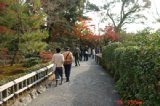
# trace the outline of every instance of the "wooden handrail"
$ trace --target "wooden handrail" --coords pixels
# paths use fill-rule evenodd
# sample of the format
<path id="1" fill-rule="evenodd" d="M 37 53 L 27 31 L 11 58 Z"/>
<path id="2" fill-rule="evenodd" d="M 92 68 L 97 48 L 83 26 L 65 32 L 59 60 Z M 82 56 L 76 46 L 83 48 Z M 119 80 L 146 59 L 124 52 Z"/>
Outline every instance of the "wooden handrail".
<path id="1" fill-rule="evenodd" d="M 51 64 L 47 66 L 31 73 L 23 76 L 14 80 L 14 81 L 9 82 L 1 86 L 0 87 L 0 105 L 2 104 L 8 100 L 12 97 L 20 93 L 36 84 L 44 79 L 49 76 L 53 72 L 52 69 L 54 66 L 54 64 Z"/>

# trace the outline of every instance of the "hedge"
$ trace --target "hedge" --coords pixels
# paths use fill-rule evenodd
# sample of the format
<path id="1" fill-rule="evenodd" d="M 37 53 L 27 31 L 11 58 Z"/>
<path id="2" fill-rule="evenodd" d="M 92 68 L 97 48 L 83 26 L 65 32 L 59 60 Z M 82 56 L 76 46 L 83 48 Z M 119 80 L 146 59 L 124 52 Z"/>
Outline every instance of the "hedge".
<path id="1" fill-rule="evenodd" d="M 107 68 L 113 76 L 116 82 L 116 87 L 118 90 L 120 94 L 122 100 L 126 102 L 125 104 L 128 105 L 127 100 L 140 100 L 144 103 L 140 106 L 159 106 L 160 104 L 160 53 L 160 48 L 158 44 L 157 46 L 158 42 L 160 45 L 160 37 L 156 33 L 155 35 L 137 36 L 133 37 L 132 41 L 128 41 L 120 43 L 120 42 L 113 43 L 109 45 L 104 47 L 103 50 L 102 57 L 105 68 Z M 139 43 L 144 43 L 140 46 Z M 144 39 L 137 39 L 139 38 L 146 38 Z M 156 41 L 157 42 L 152 42 L 152 41 Z"/>

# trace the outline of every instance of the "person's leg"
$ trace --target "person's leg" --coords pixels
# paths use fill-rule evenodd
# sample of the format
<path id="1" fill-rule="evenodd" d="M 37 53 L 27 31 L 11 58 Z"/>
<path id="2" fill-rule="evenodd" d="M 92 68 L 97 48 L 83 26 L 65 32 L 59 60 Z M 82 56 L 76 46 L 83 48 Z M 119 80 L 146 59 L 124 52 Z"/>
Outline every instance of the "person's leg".
<path id="1" fill-rule="evenodd" d="M 67 81 L 67 64 L 64 65 L 64 70 L 66 79 Z"/>
<path id="2" fill-rule="evenodd" d="M 59 74 L 61 78 L 61 83 L 59 84 L 62 84 L 63 80 L 63 70 L 61 66 L 59 69 Z"/>
<path id="3" fill-rule="evenodd" d="M 70 80 L 69 81 L 71 69 L 71 64 L 67 64 L 67 77 L 66 82 L 69 82 Z"/>
<path id="4" fill-rule="evenodd" d="M 86 54 L 84 54 L 84 61 L 86 61 Z"/>
<path id="5" fill-rule="evenodd" d="M 82 54 L 80 54 L 79 60 L 82 61 Z"/>
<path id="6" fill-rule="evenodd" d="M 68 69 L 69 70 L 68 73 L 68 81 L 70 81 L 70 77 L 71 69 L 71 64 L 69 64 Z"/>
<path id="7" fill-rule="evenodd" d="M 84 58 L 84 54 L 82 54 L 81 60 L 82 62 Z"/>
<path id="8" fill-rule="evenodd" d="M 80 67 L 80 62 L 78 58 L 77 63 Z"/>
<path id="9" fill-rule="evenodd" d="M 68 64 L 65 64 L 64 67 L 65 71 L 64 69 L 66 80 L 67 83 L 68 79 Z"/>
<path id="10" fill-rule="evenodd" d="M 77 66 L 77 57 L 75 57 L 75 66 Z"/>
<path id="11" fill-rule="evenodd" d="M 57 86 L 58 82 L 59 75 L 58 72 L 57 67 L 55 71 L 54 73 L 55 73 L 56 85 L 54 86 Z"/>

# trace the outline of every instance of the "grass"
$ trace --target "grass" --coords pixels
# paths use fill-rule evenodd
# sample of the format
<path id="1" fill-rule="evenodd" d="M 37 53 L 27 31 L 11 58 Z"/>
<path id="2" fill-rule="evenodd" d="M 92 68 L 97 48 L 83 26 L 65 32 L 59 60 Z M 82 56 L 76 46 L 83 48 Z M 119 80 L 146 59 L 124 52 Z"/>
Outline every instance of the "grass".
<path id="1" fill-rule="evenodd" d="M 38 64 L 34 66 L 27 68 L 28 67 L 24 67 L 20 64 L 15 64 L 12 66 L 8 65 L 2 66 L 0 66 L 0 86 L 4 84 L 17 78 L 19 78 L 19 77 L 31 72 L 43 67 L 44 67 L 50 64 L 51 63 L 41 63 L 43 64 Z"/>
<path id="2" fill-rule="evenodd" d="M 16 64 L 12 66 L 8 65 L 2 66 L 0 66 L 0 74 L 4 76 L 8 76 L 17 74 L 25 72 L 23 71 L 27 69 L 27 68 L 22 66 L 21 64 Z"/>

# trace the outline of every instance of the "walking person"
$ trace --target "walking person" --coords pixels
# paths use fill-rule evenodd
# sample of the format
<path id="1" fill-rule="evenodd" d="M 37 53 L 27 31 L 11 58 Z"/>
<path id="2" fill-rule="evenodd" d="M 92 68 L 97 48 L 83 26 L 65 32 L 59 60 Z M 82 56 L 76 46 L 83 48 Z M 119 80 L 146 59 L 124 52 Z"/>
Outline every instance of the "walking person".
<path id="1" fill-rule="evenodd" d="M 64 57 L 64 68 L 65 72 L 66 82 L 69 82 L 70 80 L 71 67 L 73 60 L 73 55 L 71 51 L 70 51 L 68 47 L 66 49 L 65 47 L 65 52 L 63 53 Z"/>
<path id="2" fill-rule="evenodd" d="M 80 50 L 77 46 L 73 53 L 75 61 L 75 66 L 79 66 L 78 65 L 80 66 L 79 60 L 80 58 Z"/>
<path id="3" fill-rule="evenodd" d="M 88 61 L 88 49 L 89 48 L 85 47 L 84 52 L 84 61 Z"/>
<path id="4" fill-rule="evenodd" d="M 57 86 L 59 78 L 60 76 L 61 80 L 61 84 L 60 82 L 61 85 L 63 81 L 63 68 L 64 58 L 63 54 L 60 53 L 61 49 L 60 48 L 56 48 L 56 52 L 53 56 L 52 60 L 55 65 L 56 65 L 55 71 L 54 74 L 55 72 L 56 86 Z"/>
<path id="5" fill-rule="evenodd" d="M 82 47 L 80 47 L 80 56 L 79 60 L 82 61 L 84 55 L 84 51 Z"/>
<path id="6" fill-rule="evenodd" d="M 95 50 L 93 47 L 92 52 L 92 59 L 96 58 L 95 57 L 95 53 L 96 55 Z"/>
<path id="7" fill-rule="evenodd" d="M 92 53 L 90 46 L 88 49 L 88 57 L 91 57 L 91 51 Z"/>

